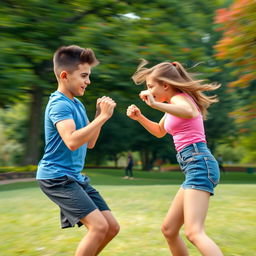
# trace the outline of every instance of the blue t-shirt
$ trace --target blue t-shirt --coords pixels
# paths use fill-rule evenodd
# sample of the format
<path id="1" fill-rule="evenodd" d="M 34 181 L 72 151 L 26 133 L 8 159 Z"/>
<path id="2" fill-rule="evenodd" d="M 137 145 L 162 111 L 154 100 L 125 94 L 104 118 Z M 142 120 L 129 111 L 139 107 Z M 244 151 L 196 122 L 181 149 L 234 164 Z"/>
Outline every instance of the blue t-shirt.
<path id="1" fill-rule="evenodd" d="M 60 177 L 66 175 L 70 176 L 79 181 L 84 181 L 85 177 L 81 173 L 84 167 L 87 148 L 87 144 L 83 145 L 73 152 L 65 145 L 56 127 L 57 122 L 68 119 L 73 119 L 77 130 L 86 126 L 89 122 L 86 113 L 86 111 L 83 105 L 79 100 L 75 98 L 72 100 L 67 97 L 62 93 L 56 90 L 50 97 L 45 112 L 45 152 L 41 160 L 38 165 L 37 174 L 36 179 L 51 179 Z"/>

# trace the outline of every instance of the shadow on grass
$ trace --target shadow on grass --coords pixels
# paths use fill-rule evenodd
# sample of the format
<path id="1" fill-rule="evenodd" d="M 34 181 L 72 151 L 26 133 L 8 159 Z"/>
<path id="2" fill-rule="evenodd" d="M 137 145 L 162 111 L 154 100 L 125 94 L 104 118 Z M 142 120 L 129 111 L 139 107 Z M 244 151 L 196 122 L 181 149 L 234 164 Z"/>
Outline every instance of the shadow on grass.
<path id="1" fill-rule="evenodd" d="M 179 172 L 154 172 L 138 171 L 134 171 L 134 180 L 123 179 L 124 170 L 116 169 L 88 169 L 85 174 L 89 176 L 91 180 L 91 185 L 99 185 L 126 186 L 133 185 L 131 186 L 156 185 L 179 185 L 183 182 L 184 178 L 183 173 Z M 250 174 L 242 172 L 228 172 L 224 174 L 222 172 L 220 184 L 256 184 L 256 173 Z M 38 185 L 36 181 L 28 182 L 20 182 L 8 184 L 0 185 L 0 192 L 3 191 L 23 189 L 38 187 Z"/>

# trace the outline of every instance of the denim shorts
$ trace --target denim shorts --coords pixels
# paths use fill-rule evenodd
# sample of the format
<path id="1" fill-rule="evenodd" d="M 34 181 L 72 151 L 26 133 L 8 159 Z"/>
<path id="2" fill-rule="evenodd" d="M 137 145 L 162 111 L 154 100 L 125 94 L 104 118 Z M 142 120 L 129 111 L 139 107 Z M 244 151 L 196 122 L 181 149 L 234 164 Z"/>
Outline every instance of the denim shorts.
<path id="1" fill-rule="evenodd" d="M 197 142 L 199 143 L 194 143 L 186 147 L 177 153 L 176 157 L 181 169 L 185 175 L 185 180 L 181 186 L 184 189 L 194 189 L 206 191 L 213 195 L 214 195 L 214 189 L 217 185 L 219 183 L 220 175 L 219 167 L 218 163 L 204 142 Z"/>
<path id="2" fill-rule="evenodd" d="M 101 211 L 110 210 L 108 206 L 97 190 L 94 189 L 86 180 L 83 182 L 78 181 L 71 177 L 65 175 L 61 177 L 53 179 L 38 180 L 39 185 L 41 189 L 52 201 L 58 205 L 60 209 L 60 213 L 61 227 L 64 228 L 73 227 L 76 223 L 79 227 L 83 224 L 79 221 L 95 209 L 99 209 Z"/>

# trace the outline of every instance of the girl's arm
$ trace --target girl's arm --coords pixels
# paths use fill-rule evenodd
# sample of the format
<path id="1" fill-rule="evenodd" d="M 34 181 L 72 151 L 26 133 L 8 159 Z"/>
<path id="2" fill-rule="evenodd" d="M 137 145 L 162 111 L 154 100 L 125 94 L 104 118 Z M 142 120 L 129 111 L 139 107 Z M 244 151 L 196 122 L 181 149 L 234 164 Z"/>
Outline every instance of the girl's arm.
<path id="1" fill-rule="evenodd" d="M 166 103 L 156 102 L 154 98 L 149 90 L 145 90 L 147 91 L 142 91 L 140 94 L 141 99 L 146 102 L 146 104 L 152 107 L 153 108 L 163 112 L 168 113 L 175 116 L 183 118 L 187 118 L 189 119 L 194 117 L 198 115 L 198 111 L 194 104 L 188 99 L 181 95 L 177 95 L 172 97 L 171 100 L 171 105 L 170 103 Z"/>
<path id="2" fill-rule="evenodd" d="M 161 119 L 159 123 L 154 122 L 150 120 L 143 115 L 142 115 L 140 110 L 137 106 L 133 105 L 132 105 L 128 107 L 127 112 L 127 116 L 134 120 L 138 121 L 143 127 L 153 135 L 159 138 L 164 137 L 162 136 L 166 135 L 166 132 L 164 128 L 164 124 L 165 116 Z"/>

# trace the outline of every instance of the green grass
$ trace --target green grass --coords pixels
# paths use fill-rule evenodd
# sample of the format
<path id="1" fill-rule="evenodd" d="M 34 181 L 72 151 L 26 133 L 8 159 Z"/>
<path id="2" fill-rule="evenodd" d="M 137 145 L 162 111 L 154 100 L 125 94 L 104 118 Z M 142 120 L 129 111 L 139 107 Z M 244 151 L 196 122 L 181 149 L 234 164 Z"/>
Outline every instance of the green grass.
<path id="1" fill-rule="evenodd" d="M 160 227 L 172 199 L 178 189 L 183 177 L 180 173 L 157 173 L 135 172 L 136 180 L 122 180 L 123 170 L 89 170 L 88 174 L 91 178 L 93 184 L 101 193 L 108 203 L 121 226 L 121 232 L 100 255 L 107 256 L 165 256 L 170 255 L 165 241 L 161 234 Z M 8 256 L 69 256 L 73 255 L 77 244 L 86 232 L 84 228 L 78 228 L 62 230 L 59 227 L 59 210 L 40 190 L 35 182 L 0 185 L 0 234 L 1 240 L 0 249 L 1 255 Z M 256 189 L 256 179 L 255 174 L 237 173 L 228 173 L 222 176 L 222 183 L 216 188 L 216 196 L 212 197 L 206 223 L 207 232 L 221 247 L 225 256 L 235 256 L 254 255 L 256 250 L 255 241 L 256 231 L 255 227 L 256 219 L 255 213 Z M 193 246 L 187 243 L 192 256 L 200 255 Z"/>
<path id="2" fill-rule="evenodd" d="M 119 169 L 86 169 L 86 174 L 91 178 L 92 184 L 99 185 L 125 185 L 129 186 L 140 185 L 166 185 L 179 184 L 183 181 L 184 175 L 180 172 L 156 172 L 136 171 L 134 172 L 135 180 L 127 180 L 121 179 L 124 174 L 124 171 Z M 224 174 L 221 173 L 221 184 L 256 184 L 256 173 L 250 174 L 243 172 L 228 172 Z M 29 187 L 38 187 L 37 183 L 33 181 L 24 183 L 22 182 L 18 182 L 14 184 L 0 185 L 0 192 L 3 191 L 17 189 L 23 189 Z"/>

